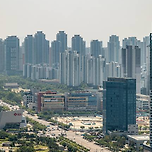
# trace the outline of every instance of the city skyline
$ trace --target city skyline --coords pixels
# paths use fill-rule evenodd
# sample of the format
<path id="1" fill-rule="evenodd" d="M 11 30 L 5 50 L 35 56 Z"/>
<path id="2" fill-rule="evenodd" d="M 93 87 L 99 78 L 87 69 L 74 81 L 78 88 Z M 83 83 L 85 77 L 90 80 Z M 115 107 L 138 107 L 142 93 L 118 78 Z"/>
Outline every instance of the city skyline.
<path id="1" fill-rule="evenodd" d="M 109 38 L 108 47 L 106 48 L 102 47 L 102 41 L 95 40 L 90 42 L 91 48 L 86 48 L 86 43 L 83 38 L 79 35 L 75 35 L 71 38 L 72 44 L 72 48 L 67 48 L 67 34 L 63 31 L 59 31 L 56 35 L 56 40 L 52 41 L 51 43 L 46 39 L 45 35 L 42 31 L 38 31 L 33 35 L 27 35 L 24 40 L 25 40 L 21 47 L 19 47 L 19 41 L 18 36 L 8 36 L 8 38 L 3 41 L 1 39 L 1 46 L 0 53 L 2 54 L 1 59 L 1 64 L 5 66 L 0 68 L 1 72 L 7 74 L 23 73 L 23 76 L 29 77 L 33 80 L 38 79 L 57 79 L 60 83 L 65 84 L 69 86 L 79 86 L 83 82 L 93 85 L 98 86 L 102 86 L 102 82 L 109 77 L 124 77 L 128 76 L 137 79 L 137 91 L 139 94 L 142 90 L 142 93 L 148 94 L 149 82 L 148 76 L 149 72 L 148 68 L 149 62 L 148 52 L 147 47 L 149 43 L 148 37 L 143 38 L 143 43 L 135 37 L 124 38 L 122 44 L 123 42 L 122 50 L 120 44 L 119 37 L 115 35 L 111 35 Z M 18 40 L 17 44 L 15 40 Z M 138 54 L 136 53 L 138 50 Z M 14 59 L 16 59 L 16 63 Z M 29 74 L 31 71 L 31 75 Z"/>
<path id="2" fill-rule="evenodd" d="M 108 48 L 108 44 L 111 40 L 110 41 L 111 37 L 115 36 L 113 37 L 118 37 L 119 45 L 120 45 L 120 49 L 124 47 L 124 41 L 127 39 L 135 39 L 140 42 L 144 42 L 146 38 L 147 39 L 149 36 L 149 34 L 143 36 L 142 39 L 138 39 L 138 37 L 136 36 L 132 36 L 124 37 L 120 39 L 120 36 L 115 34 L 110 34 L 108 37 L 108 39 L 105 43 L 103 40 L 99 39 L 91 39 L 90 41 L 86 41 L 84 37 L 80 34 L 76 35 L 78 34 L 75 34 L 71 37 L 69 37 L 67 32 L 63 30 L 56 31 L 58 32 L 55 34 L 55 38 L 50 40 L 51 39 L 47 39 L 47 33 L 46 33 L 42 30 L 36 30 L 38 31 L 34 31 L 36 32 L 31 34 L 27 34 L 23 37 L 21 39 L 19 35 L 7 35 L 6 38 L 4 38 L 0 37 L 0 40 L 3 41 L 9 37 L 17 37 L 19 40 L 19 44 L 20 48 L 22 46 L 24 42 L 26 37 L 33 36 L 34 38 L 34 35 L 38 32 L 45 34 L 46 40 L 50 43 L 49 46 L 51 49 L 51 43 L 55 41 L 59 41 L 56 39 L 56 35 L 60 32 L 64 32 L 67 36 L 67 51 L 69 48 L 72 49 L 72 38 L 76 36 L 80 36 L 84 41 L 86 50 L 88 48 L 90 48 L 90 52 L 91 50 L 91 42 L 94 41 L 98 41 L 102 43 L 102 47 L 104 48 Z M 137 47 L 139 45 L 137 41 L 137 44 L 135 44 Z M 134 44 L 128 43 L 130 44 L 126 44 L 128 45 L 132 45 Z M 106 45 L 103 45 L 104 44 Z"/>
<path id="3" fill-rule="evenodd" d="M 136 0 L 132 1 L 131 0 L 125 1 L 118 0 L 112 1 L 95 0 L 95 1 L 88 0 L 87 3 L 83 0 L 71 1 L 68 0 L 62 1 L 61 0 L 57 1 L 52 0 L 50 1 L 46 0 L 42 2 L 41 0 L 25 1 L 24 0 L 20 1 L 18 0 L 10 1 L 8 6 L 8 0 L 4 0 L 6 1 L 1 1 L 0 11 L 1 25 L 0 34 L 1 32 L 1 38 L 5 39 L 9 35 L 17 35 L 22 42 L 24 38 L 27 34 L 33 34 L 37 31 L 42 31 L 46 34 L 46 38 L 50 41 L 54 40 L 57 32 L 64 30 L 68 35 L 68 46 L 72 45 L 71 44 L 71 37 L 74 35 L 81 34 L 81 35 L 87 43 L 85 44 L 89 47 L 89 41 L 98 39 L 103 42 L 103 46 L 106 46 L 110 35 L 117 35 L 120 37 L 120 41 L 125 37 L 131 37 L 135 36 L 141 40 L 144 36 L 149 35 L 152 28 L 152 21 L 151 17 L 152 11 L 150 6 L 152 6 L 152 1 L 148 0 L 144 1 L 140 0 Z"/>

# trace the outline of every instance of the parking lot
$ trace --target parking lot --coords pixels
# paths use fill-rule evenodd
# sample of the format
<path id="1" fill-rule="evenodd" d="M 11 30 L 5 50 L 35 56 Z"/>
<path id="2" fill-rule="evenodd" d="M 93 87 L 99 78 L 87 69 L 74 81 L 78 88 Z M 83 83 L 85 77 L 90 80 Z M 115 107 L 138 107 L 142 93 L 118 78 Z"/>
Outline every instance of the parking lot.
<path id="1" fill-rule="evenodd" d="M 95 116 L 84 117 L 80 116 L 82 117 L 56 117 L 56 118 L 54 117 L 53 119 L 63 123 L 66 124 L 71 125 L 71 129 L 73 129 L 80 130 L 82 125 L 83 126 L 85 127 L 82 129 L 87 130 L 91 128 L 96 129 L 102 128 L 101 127 L 103 126 L 102 122 L 103 122 L 102 116 L 98 116 L 94 117 Z"/>

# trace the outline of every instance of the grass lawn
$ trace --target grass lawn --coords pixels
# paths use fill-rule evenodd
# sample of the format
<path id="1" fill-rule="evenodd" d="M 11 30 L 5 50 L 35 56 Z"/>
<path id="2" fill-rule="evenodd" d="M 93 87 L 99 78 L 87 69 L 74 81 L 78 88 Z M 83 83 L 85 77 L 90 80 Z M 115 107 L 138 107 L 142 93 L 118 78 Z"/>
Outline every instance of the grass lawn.
<path id="1" fill-rule="evenodd" d="M 6 139 L 0 139 L 0 145 L 5 142 L 10 142 Z"/>
<path id="2" fill-rule="evenodd" d="M 35 147 L 34 145 L 34 149 L 37 151 L 35 152 L 49 152 L 49 150 L 47 146 L 37 145 Z"/>

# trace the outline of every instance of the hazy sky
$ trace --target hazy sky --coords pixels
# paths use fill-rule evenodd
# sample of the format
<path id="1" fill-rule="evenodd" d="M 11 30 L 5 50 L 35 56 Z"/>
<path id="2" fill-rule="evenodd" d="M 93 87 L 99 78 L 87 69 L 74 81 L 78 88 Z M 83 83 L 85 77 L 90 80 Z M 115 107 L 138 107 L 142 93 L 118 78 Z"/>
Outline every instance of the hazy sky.
<path id="1" fill-rule="evenodd" d="M 120 40 L 125 37 L 134 36 L 141 40 L 144 36 L 148 35 L 152 28 L 152 0 L 0 0 L 0 37 L 4 39 L 9 35 L 16 35 L 23 40 L 24 37 L 28 34 L 34 34 L 36 31 L 41 30 L 46 34 L 46 38 L 51 41 L 56 38 L 56 33 L 60 30 L 64 30 L 68 35 L 68 44 L 71 45 L 71 37 L 75 34 L 79 34 L 86 40 L 88 46 L 92 39 L 98 39 L 103 41 L 105 46 L 106 45 L 110 35 L 115 34 L 120 36 Z"/>

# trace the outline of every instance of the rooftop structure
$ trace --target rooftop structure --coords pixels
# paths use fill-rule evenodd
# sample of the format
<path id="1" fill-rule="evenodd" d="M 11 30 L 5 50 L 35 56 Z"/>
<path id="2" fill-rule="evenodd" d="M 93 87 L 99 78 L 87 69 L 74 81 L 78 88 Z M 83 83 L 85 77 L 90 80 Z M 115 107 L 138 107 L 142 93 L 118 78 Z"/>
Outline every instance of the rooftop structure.
<path id="1" fill-rule="evenodd" d="M 4 88 L 18 88 L 19 87 L 18 83 L 5 83 Z"/>

